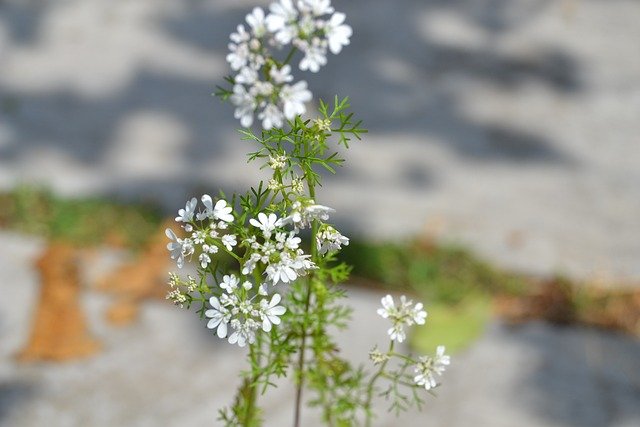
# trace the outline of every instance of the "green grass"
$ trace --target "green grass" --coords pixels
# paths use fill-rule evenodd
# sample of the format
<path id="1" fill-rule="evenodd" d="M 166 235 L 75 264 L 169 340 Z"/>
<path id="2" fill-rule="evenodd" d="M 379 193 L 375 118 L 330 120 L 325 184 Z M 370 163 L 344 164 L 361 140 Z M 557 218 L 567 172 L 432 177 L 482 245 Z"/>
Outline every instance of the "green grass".
<path id="1" fill-rule="evenodd" d="M 0 227 L 30 234 L 40 235 L 52 240 L 68 240 L 80 245 L 93 245 L 116 240 L 127 247 L 138 248 L 157 230 L 163 218 L 157 209 L 145 205 L 123 204 L 100 198 L 67 199 L 58 197 L 48 191 L 26 186 L 22 186 L 6 193 L 0 193 Z"/>
<path id="2" fill-rule="evenodd" d="M 341 252 L 341 259 L 353 266 L 354 281 L 372 284 L 392 292 L 412 294 L 413 298 L 423 302 L 429 314 L 426 326 L 415 328 L 411 338 L 412 345 L 420 351 L 430 353 L 440 344 L 447 346 L 448 351 L 456 351 L 465 347 L 480 335 L 491 314 L 490 298 L 496 294 L 518 294 L 527 285 L 522 277 L 501 271 L 474 256 L 471 252 L 459 247 L 433 244 L 425 241 L 414 240 L 402 243 L 369 243 L 355 240 Z"/>

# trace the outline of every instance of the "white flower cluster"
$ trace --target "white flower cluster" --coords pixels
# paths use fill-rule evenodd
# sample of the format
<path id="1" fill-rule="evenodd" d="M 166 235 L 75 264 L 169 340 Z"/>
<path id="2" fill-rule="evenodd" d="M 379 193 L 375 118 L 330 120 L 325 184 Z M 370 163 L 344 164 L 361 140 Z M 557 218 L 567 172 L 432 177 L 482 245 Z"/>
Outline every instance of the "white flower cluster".
<path id="1" fill-rule="evenodd" d="M 306 255 L 300 247 L 301 239 L 297 237 L 298 229 L 287 231 L 282 228 L 284 224 L 272 213 L 268 215 L 264 213 L 259 213 L 257 219 L 250 219 L 250 224 L 261 231 L 260 236 L 251 236 L 244 241 L 244 245 L 248 248 L 249 254 L 242 268 L 242 274 L 248 275 L 254 271 L 258 263 L 263 263 L 267 282 L 273 285 L 280 283 L 291 283 L 301 276 L 306 275 L 308 271 L 317 267 L 310 259 L 311 255 Z"/>
<path id="2" fill-rule="evenodd" d="M 316 72 L 327 63 L 327 51 L 337 54 L 351 41 L 352 29 L 344 23 L 346 15 L 334 11 L 330 0 L 279 0 L 270 5 L 268 14 L 261 8 L 257 7 L 245 17 L 248 28 L 241 24 L 237 27 L 237 31 L 231 34 L 227 61 L 235 72 L 233 92 L 229 100 L 236 106 L 235 117 L 240 120 L 243 127 L 250 127 L 254 120 L 254 114 L 258 111 L 258 119 L 262 121 L 263 129 L 281 127 L 285 118 L 290 120 L 306 111 L 305 102 L 312 100 L 312 94 L 307 88 L 306 80 L 293 83 L 290 64 L 276 62 L 271 51 L 289 45 L 305 54 L 299 64 L 300 70 Z"/>
<path id="3" fill-rule="evenodd" d="M 434 376 L 436 374 L 440 376 L 445 370 L 450 363 L 450 356 L 445 355 L 445 346 L 438 346 L 436 352 L 436 356 L 421 356 L 415 368 L 414 382 L 419 386 L 423 387 L 427 390 L 431 390 L 439 385 Z"/>
<path id="4" fill-rule="evenodd" d="M 281 218 L 278 222 L 279 226 L 292 224 L 296 230 L 307 228 L 311 226 L 311 222 L 315 219 L 321 221 L 327 221 L 329 218 L 329 214 L 335 212 L 335 210 L 326 206 L 315 204 L 314 200 L 310 199 L 302 199 L 295 201 L 292 205 L 292 209 L 288 216 Z"/>
<path id="5" fill-rule="evenodd" d="M 187 201 L 184 208 L 179 210 L 176 219 L 188 236 L 179 238 L 169 227 L 165 232 L 171 241 L 167 246 L 178 267 L 182 268 L 186 260 L 197 254 L 198 265 L 205 270 L 212 261 L 212 256 L 222 250 L 230 253 L 240 261 L 240 276 L 225 273 L 209 300 L 211 308 L 204 313 L 210 319 L 206 327 L 217 330 L 219 338 L 228 338 L 228 342 L 242 346 L 254 342 L 257 330 L 271 331 L 272 326 L 280 323 L 280 316 L 286 312 L 286 308 L 279 305 L 281 297 L 278 293 L 270 297 L 267 291 L 269 285 L 288 284 L 318 267 L 300 247 L 302 239 L 297 235 L 301 229 L 309 226 L 314 219 L 326 221 L 333 209 L 317 204 L 312 200 L 306 199 L 295 202 L 289 216 L 279 219 L 276 214 L 261 212 L 249 220 L 248 234 L 244 235 L 240 242 L 236 235 L 229 233 L 229 229 L 235 230 L 233 210 L 225 200 L 214 201 L 209 195 L 202 195 L 200 209 L 196 198 Z M 196 280 L 190 277 L 186 282 L 171 274 L 169 283 L 172 289 L 166 297 L 182 307 L 187 302 L 189 294 L 198 291 Z M 348 244 L 348 239 L 327 224 L 321 224 L 317 244 L 321 254 L 340 249 L 342 245 Z M 264 282 L 255 284 L 243 278 L 253 274 L 257 267 L 265 275 Z M 286 158 L 280 156 L 270 159 L 275 168 L 283 167 Z M 233 253 L 238 244 L 247 250 L 241 257 Z"/>
<path id="6" fill-rule="evenodd" d="M 191 233 L 188 237 L 182 238 L 178 237 L 171 228 L 167 228 L 165 233 L 171 242 L 167 244 L 167 248 L 171 253 L 171 258 L 176 260 L 178 268 L 183 268 L 185 259 L 191 257 L 194 253 L 199 252 L 198 260 L 201 267 L 205 269 L 212 260 L 211 256 L 215 254 L 223 247 L 230 251 L 237 245 L 237 237 L 233 234 L 226 234 L 224 231 L 234 219 L 231 208 L 224 199 L 218 200 L 214 205 L 212 197 L 205 194 L 201 199 L 204 206 L 203 210 L 196 212 L 197 206 L 197 199 L 193 198 L 187 202 L 184 209 L 180 209 L 175 220 L 179 223 L 186 233 Z"/>
<path id="7" fill-rule="evenodd" d="M 254 286 L 249 280 L 241 284 L 239 278 L 232 274 L 224 276 L 219 286 L 223 292 L 220 297 L 213 296 L 208 300 L 212 308 L 205 311 L 205 316 L 210 319 L 207 324 L 207 328 L 215 329 L 219 338 L 224 338 L 228 336 L 228 342 L 243 347 L 248 343 L 251 344 L 255 342 L 256 332 L 260 328 L 267 333 L 272 329 L 272 325 L 278 325 L 281 321 L 280 317 L 286 312 L 286 308 L 279 305 L 282 297 L 278 294 L 274 294 L 270 300 L 266 293 L 260 289 L 253 297 L 248 297 L 248 293 Z M 228 335 L 229 327 L 234 331 Z"/>
<path id="8" fill-rule="evenodd" d="M 166 295 L 166 299 L 171 301 L 182 308 L 187 301 L 187 295 L 195 291 L 197 287 L 197 283 L 193 277 L 189 276 L 186 282 L 181 279 L 174 273 L 169 273 L 169 285 L 171 289 Z"/>
<path id="9" fill-rule="evenodd" d="M 424 325 L 427 314 L 423 309 L 423 303 L 418 303 L 413 306 L 413 301 L 409 300 L 403 295 L 400 298 L 400 305 L 396 308 L 392 295 L 387 295 L 381 299 L 382 308 L 377 310 L 378 315 L 392 322 L 392 327 L 387 331 L 390 339 L 402 343 L 406 338 L 406 334 L 403 326 L 410 326 L 414 324 Z"/>
<path id="10" fill-rule="evenodd" d="M 349 245 L 349 239 L 343 235 L 333 227 L 328 225 L 322 225 L 316 237 L 316 242 L 319 253 L 323 255 L 329 252 L 338 251 L 344 246 Z"/>

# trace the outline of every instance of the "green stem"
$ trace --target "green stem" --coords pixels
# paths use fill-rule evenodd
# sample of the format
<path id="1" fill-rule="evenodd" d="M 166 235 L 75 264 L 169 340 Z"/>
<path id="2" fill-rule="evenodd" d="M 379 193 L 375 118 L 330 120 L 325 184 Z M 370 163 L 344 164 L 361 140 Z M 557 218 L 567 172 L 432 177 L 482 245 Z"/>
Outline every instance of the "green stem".
<path id="1" fill-rule="evenodd" d="M 296 389 L 294 421 L 294 427 L 300 427 L 300 422 L 302 399 L 302 393 L 304 386 L 305 379 L 304 364 L 304 359 L 306 348 L 307 329 L 306 320 L 309 310 L 311 295 L 311 281 L 310 277 L 307 281 L 306 291 L 305 312 L 304 310 L 303 329 L 301 339 L 301 343 L 297 366 L 298 378 Z"/>
<path id="2" fill-rule="evenodd" d="M 249 349 L 250 354 L 249 355 L 254 373 L 251 378 L 251 382 L 244 385 L 248 388 L 248 395 L 246 399 L 247 404 L 246 405 L 245 417 L 243 425 L 248 427 L 256 425 L 255 421 L 256 414 L 257 390 L 256 383 L 260 373 L 255 373 L 256 369 L 255 366 L 259 365 L 259 355 L 256 355 L 256 351 L 255 348 L 260 346 L 261 344 L 260 336 L 258 334 L 257 340 L 254 344 L 250 344 Z"/>
<path id="3" fill-rule="evenodd" d="M 299 376 L 296 388 L 295 408 L 294 417 L 294 427 L 300 427 L 300 422 L 302 399 L 302 394 L 304 386 L 305 378 L 304 360 L 306 348 L 307 332 L 307 320 L 309 312 L 312 288 L 311 289 L 312 273 L 307 277 L 305 308 L 304 312 L 303 329 L 301 339 L 301 344 L 297 367 L 297 371 Z M 312 260 L 316 261 L 317 253 L 317 249 L 315 244 L 317 229 L 317 223 L 314 219 L 312 226 L 311 241 L 312 243 L 311 248 Z M 309 193 L 311 198 L 315 198 L 315 190 L 313 185 L 309 183 Z"/>
<path id="4" fill-rule="evenodd" d="M 386 359 L 385 361 L 381 363 L 380 367 L 376 373 L 371 379 L 368 384 L 367 389 L 367 398 L 365 404 L 366 414 L 366 425 L 367 427 L 371 426 L 372 418 L 370 409 L 373 396 L 374 389 L 375 383 L 380 377 L 384 375 L 384 370 L 390 359 Z M 394 341 L 390 341 L 389 349 L 388 350 L 387 355 L 393 354 L 394 346 Z"/>
<path id="5" fill-rule="evenodd" d="M 290 62 L 293 57 L 293 55 L 297 52 L 297 48 L 295 47 L 293 47 L 288 54 L 285 60 L 282 65 L 286 65 Z"/>

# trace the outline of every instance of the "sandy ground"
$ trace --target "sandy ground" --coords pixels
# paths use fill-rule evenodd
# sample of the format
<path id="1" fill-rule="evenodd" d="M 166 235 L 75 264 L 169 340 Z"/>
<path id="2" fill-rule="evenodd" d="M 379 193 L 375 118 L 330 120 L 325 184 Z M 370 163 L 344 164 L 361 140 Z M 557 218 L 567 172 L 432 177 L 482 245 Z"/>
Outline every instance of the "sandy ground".
<path id="1" fill-rule="evenodd" d="M 639 2 L 632 0 L 520 0 L 438 1 L 412 0 L 338 0 L 335 7 L 346 12 L 355 32 L 352 44 L 318 75 L 305 75 L 317 97 L 351 96 L 353 108 L 371 131 L 364 142 L 353 144 L 347 168 L 328 181 L 320 200 L 338 209 L 340 225 L 372 237 L 398 238 L 422 232 L 476 248 L 480 254 L 507 267 L 540 274 L 564 273 L 601 280 L 634 281 L 640 276 L 640 147 L 638 139 L 640 108 Z M 0 187 L 8 188 L 23 182 L 45 184 L 66 195 L 106 194 L 126 199 L 158 201 L 173 211 L 192 193 L 244 190 L 261 176 L 254 168 L 241 169 L 249 146 L 239 140 L 231 108 L 209 96 L 228 70 L 224 60 L 228 35 L 257 1 L 219 0 L 72 0 L 53 2 L 6 0 L 0 2 Z"/>

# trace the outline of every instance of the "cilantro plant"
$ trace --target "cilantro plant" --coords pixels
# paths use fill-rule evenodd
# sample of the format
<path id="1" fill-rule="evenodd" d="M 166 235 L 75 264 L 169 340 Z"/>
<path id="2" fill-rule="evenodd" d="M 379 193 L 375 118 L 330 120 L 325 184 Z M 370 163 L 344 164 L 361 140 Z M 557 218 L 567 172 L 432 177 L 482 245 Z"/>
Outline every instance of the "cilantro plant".
<path id="1" fill-rule="evenodd" d="M 296 60 L 301 71 L 318 72 L 327 61 L 327 53 L 338 54 L 349 42 L 353 30 L 345 23 L 345 15 L 334 11 L 329 0 L 280 0 L 271 4 L 267 13 L 257 6 L 231 36 L 227 60 L 235 74 L 227 78 L 229 87 L 220 87 L 217 95 L 235 105 L 235 117 L 241 121 L 243 138 L 254 143 L 256 148 L 248 156 L 249 162 L 271 170 L 271 180 L 259 183 L 243 195 L 191 198 L 175 219 L 183 230 L 167 230 L 168 248 L 179 269 L 189 262 L 196 264 L 197 277 L 170 275 L 168 298 L 182 307 L 194 308 L 218 338 L 247 349 L 248 364 L 241 385 L 231 406 L 220 411 L 220 420 L 227 426 L 261 426 L 263 421 L 258 399 L 281 377 L 291 378 L 296 384 L 293 425 L 300 426 L 303 402 L 319 407 L 323 422 L 331 426 L 372 425 L 374 398 L 384 395 L 397 412 L 422 403 L 420 389 L 432 391 L 450 359 L 439 346 L 434 356 L 411 357 L 394 348 L 406 339 L 405 326 L 425 324 L 426 314 L 421 303 L 415 304 L 402 296 L 397 306 L 390 295 L 384 296 L 378 314 L 391 322 L 388 347 L 382 352 L 376 348 L 369 353 L 374 368 L 355 367 L 340 356 L 339 347 L 329 331 L 347 327 L 351 310 L 344 304 L 346 293 L 339 285 L 347 280 L 350 267 L 336 260 L 336 253 L 350 242 L 329 220 L 334 209 L 316 202 L 316 190 L 321 184 L 321 170 L 333 172 L 344 163 L 338 147 L 348 148 L 350 141 L 366 132 L 350 111 L 348 99 L 336 97 L 331 103 L 319 102 L 317 118 L 306 117 L 306 104 L 313 99 L 305 81 L 293 82 L 292 63 Z"/>

